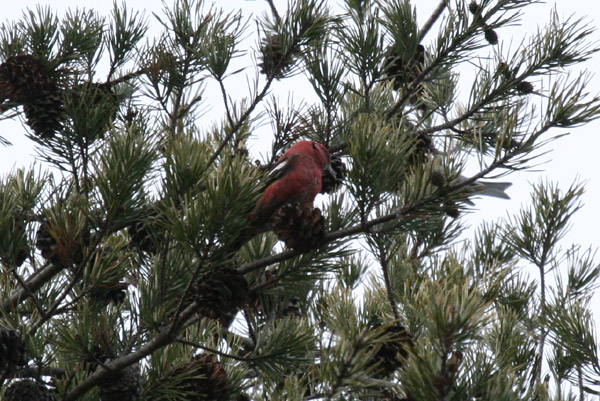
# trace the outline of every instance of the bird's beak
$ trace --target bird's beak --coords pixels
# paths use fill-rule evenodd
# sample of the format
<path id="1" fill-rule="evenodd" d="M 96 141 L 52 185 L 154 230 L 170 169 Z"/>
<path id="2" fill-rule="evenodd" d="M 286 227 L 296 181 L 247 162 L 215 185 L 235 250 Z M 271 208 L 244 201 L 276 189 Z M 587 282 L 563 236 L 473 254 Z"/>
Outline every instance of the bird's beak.
<path id="1" fill-rule="evenodd" d="M 337 179 L 337 175 L 335 171 L 332 167 L 330 163 L 327 163 L 325 167 L 325 171 L 330 175 L 332 176 L 335 181 Z"/>

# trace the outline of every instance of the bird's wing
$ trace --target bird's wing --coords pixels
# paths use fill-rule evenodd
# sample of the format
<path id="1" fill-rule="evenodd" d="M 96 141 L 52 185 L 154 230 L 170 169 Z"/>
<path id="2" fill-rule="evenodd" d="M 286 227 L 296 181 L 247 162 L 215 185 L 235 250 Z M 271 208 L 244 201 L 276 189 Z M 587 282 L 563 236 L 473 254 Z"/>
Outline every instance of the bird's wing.
<path id="1" fill-rule="evenodd" d="M 291 155 L 281 160 L 271 169 L 266 177 L 264 184 L 263 184 L 265 188 L 272 184 L 274 182 L 282 178 L 286 173 L 290 171 L 298 160 L 301 155 Z"/>

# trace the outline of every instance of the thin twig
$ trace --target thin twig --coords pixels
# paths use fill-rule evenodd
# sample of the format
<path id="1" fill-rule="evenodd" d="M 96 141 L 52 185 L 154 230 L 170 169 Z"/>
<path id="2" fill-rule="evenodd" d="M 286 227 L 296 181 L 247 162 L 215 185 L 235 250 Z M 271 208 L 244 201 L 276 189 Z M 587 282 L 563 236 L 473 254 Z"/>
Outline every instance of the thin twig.
<path id="1" fill-rule="evenodd" d="M 228 122 L 230 126 L 233 126 L 234 122 L 233 121 L 233 117 L 230 110 L 227 93 L 226 94 L 226 89 L 224 85 L 223 79 L 218 79 L 218 80 L 222 95 L 225 109 Z"/>
<path id="2" fill-rule="evenodd" d="M 49 264 L 44 267 L 32 277 L 25 282 L 26 288 L 21 288 L 12 292 L 10 296 L 2 304 L 2 310 L 13 310 L 19 303 L 28 298 L 30 293 L 34 293 L 55 275 L 59 273 L 64 268 L 55 264 Z"/>
<path id="3" fill-rule="evenodd" d="M 227 144 L 233 137 L 237 132 L 243 125 L 253 111 L 260 102 L 266 95 L 273 81 L 274 77 L 270 77 L 267 81 L 261 92 L 259 93 L 250 106 L 243 115 L 239 118 L 237 122 L 231 126 L 230 131 L 226 136 L 212 156 L 207 164 L 207 168 L 210 167 L 219 156 L 224 149 Z"/>
<path id="4" fill-rule="evenodd" d="M 24 281 L 22 277 L 17 273 L 16 269 L 11 269 L 11 271 L 13 275 L 16 279 L 21 287 L 27 294 L 29 298 L 31 298 L 34 304 L 42 317 L 42 318 L 46 318 L 46 314 L 31 290 Z"/>
<path id="5" fill-rule="evenodd" d="M 104 83 L 104 85 L 111 86 L 113 86 L 117 84 L 126 82 L 130 80 L 138 77 L 147 73 L 147 69 L 145 68 L 141 68 L 137 70 L 112 80 L 108 79 Z"/>
<path id="6" fill-rule="evenodd" d="M 545 237 L 542 246 L 542 252 L 539 260 L 534 260 L 534 262 L 538 267 L 540 274 L 540 311 L 543 312 L 546 307 L 546 283 L 545 274 L 547 273 L 546 266 L 548 262 L 549 254 L 551 252 L 553 233 L 552 229 L 545 232 Z M 539 349 L 539 355 L 541 356 L 540 363 L 536 365 L 537 376 L 536 374 L 537 383 L 541 385 L 542 365 L 542 359 L 544 355 L 545 341 L 549 330 L 546 326 L 542 326 L 538 345 Z M 547 217 L 548 221 L 547 223 L 549 227 L 553 227 L 555 225 L 557 217 L 554 213 L 551 213 L 549 217 Z M 558 193 L 554 192 L 554 205 L 558 204 Z"/>
<path id="7" fill-rule="evenodd" d="M 227 358 L 233 359 L 239 361 L 249 361 L 257 359 L 255 358 L 248 358 L 222 352 L 217 350 L 213 348 L 207 347 L 201 344 L 183 339 L 178 337 L 175 341 L 176 342 L 206 351 L 210 353 L 218 355 Z"/>
<path id="8" fill-rule="evenodd" d="M 389 274 L 389 269 L 388 260 L 387 256 L 383 250 L 380 259 L 380 263 L 384 279 L 388 300 L 389 301 L 396 321 L 400 321 L 400 316 L 395 298 L 393 284 L 392 286 L 391 280 Z"/>
<path id="9" fill-rule="evenodd" d="M 271 85 L 278 73 L 282 71 L 283 65 L 282 61 L 291 56 L 294 50 L 301 40 L 308 28 L 307 28 L 298 33 L 298 37 L 292 42 L 287 53 L 281 56 L 281 59 L 275 69 L 274 73 L 269 76 L 262 91 L 258 94 L 250 106 L 234 125 L 231 126 L 231 130 L 227 135 L 219 147 L 211 157 L 207 164 L 207 168 L 210 167 L 219 156 L 227 144 L 235 134 L 243 125 L 253 111 L 266 95 Z M 272 5 L 272 10 L 274 9 L 274 5 Z M 270 0 L 267 0 L 269 3 L 271 5 Z"/>
<path id="10" fill-rule="evenodd" d="M 269 5 L 271 9 L 271 11 L 277 22 L 279 24 L 281 23 L 281 19 L 273 2 L 273 0 L 266 0 Z"/>
<path id="11" fill-rule="evenodd" d="M 57 297 L 54 303 L 42 317 L 32 325 L 28 331 L 28 335 L 32 336 L 41 326 L 55 314 L 58 308 L 71 291 L 77 282 L 78 283 L 80 280 L 79 274 L 77 277 L 73 278 L 67 287 L 63 291 L 61 295 Z M 85 292 L 75 298 L 72 302 L 75 302 L 80 299 L 85 295 Z"/>
<path id="12" fill-rule="evenodd" d="M 418 41 L 421 42 L 432 27 L 434 23 L 438 20 L 444 10 L 447 6 L 447 0 L 441 0 L 437 7 L 432 14 L 420 31 Z"/>

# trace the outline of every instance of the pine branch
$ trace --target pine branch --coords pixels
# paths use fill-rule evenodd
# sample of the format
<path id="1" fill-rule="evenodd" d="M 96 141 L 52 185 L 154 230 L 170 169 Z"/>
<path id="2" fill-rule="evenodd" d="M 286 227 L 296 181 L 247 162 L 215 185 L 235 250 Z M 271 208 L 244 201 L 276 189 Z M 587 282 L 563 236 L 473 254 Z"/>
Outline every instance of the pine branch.
<path id="1" fill-rule="evenodd" d="M 33 276 L 26 280 L 25 284 L 27 288 L 23 288 L 13 291 L 9 297 L 2 304 L 2 310 L 14 310 L 20 303 L 29 298 L 29 294 L 34 293 L 61 271 L 64 269 L 61 266 L 49 263 L 37 272 L 31 275 Z"/>
<path id="2" fill-rule="evenodd" d="M 47 321 L 56 314 L 60 305 L 67 297 L 71 291 L 74 287 L 81 279 L 80 274 L 76 274 L 71 280 L 68 285 L 64 288 L 62 292 L 56 299 L 50 308 L 44 313 L 42 313 L 40 317 L 36 322 L 32 323 L 30 328 L 28 331 L 28 335 L 34 335 L 37 330 Z M 86 294 L 82 294 L 71 301 L 72 303 L 76 302 Z"/>
<path id="3" fill-rule="evenodd" d="M 99 367 L 95 372 L 79 383 L 63 397 L 63 401 L 74 401 L 102 382 L 113 370 L 120 370 L 134 364 L 155 351 L 175 341 L 178 333 L 187 320 L 191 318 L 196 312 L 200 306 L 197 302 L 192 302 L 180 315 L 178 321 L 174 321 L 166 327 L 161 328 L 153 338 L 136 351 L 126 355 L 116 358 L 105 364 L 105 367 Z"/>
<path id="4" fill-rule="evenodd" d="M 50 317 L 44 311 L 42 307 L 28 285 L 24 281 L 20 274 L 18 274 L 17 270 L 13 268 L 11 272 L 19 284 L 22 290 L 24 290 L 28 298 L 31 298 L 34 304 L 42 319 L 47 319 Z"/>
<path id="5" fill-rule="evenodd" d="M 226 113 L 226 117 L 229 125 L 232 126 L 234 125 L 232 114 L 230 109 L 229 102 L 225 86 L 224 87 L 224 82 L 222 78 L 219 78 L 218 81 L 222 96 L 225 109 Z"/>

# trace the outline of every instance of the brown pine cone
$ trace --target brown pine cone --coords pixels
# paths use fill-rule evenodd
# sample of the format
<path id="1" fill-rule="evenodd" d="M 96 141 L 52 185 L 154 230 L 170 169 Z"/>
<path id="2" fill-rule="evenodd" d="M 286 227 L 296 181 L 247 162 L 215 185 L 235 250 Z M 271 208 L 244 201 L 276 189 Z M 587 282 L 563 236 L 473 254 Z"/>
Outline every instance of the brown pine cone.
<path id="1" fill-rule="evenodd" d="M 100 398 L 101 401 L 139 401 L 142 388 L 142 383 L 140 373 L 140 366 L 136 363 L 121 370 L 110 373 L 99 386 Z"/>
<path id="2" fill-rule="evenodd" d="M 486 40 L 489 44 L 496 45 L 498 42 L 498 35 L 495 30 L 494 30 L 490 28 L 485 28 L 484 31 L 484 36 Z"/>
<path id="3" fill-rule="evenodd" d="M 4 395 L 3 401 L 56 401 L 55 397 L 48 387 L 42 383 L 37 382 L 29 379 L 21 380 L 11 383 Z"/>
<path id="4" fill-rule="evenodd" d="M 69 268 L 82 262 L 84 255 L 84 247 L 90 242 L 90 234 L 88 230 L 77 227 L 78 223 L 68 217 L 64 226 L 59 227 L 46 220 L 42 222 L 37 232 L 36 247 L 40 250 L 43 257 L 54 264 Z"/>
<path id="5" fill-rule="evenodd" d="M 468 8 L 471 13 L 475 15 L 480 14 L 482 10 L 482 8 L 477 2 L 473 0 L 469 5 Z"/>
<path id="6" fill-rule="evenodd" d="M 388 50 L 388 54 L 385 61 L 385 65 L 386 75 L 389 80 L 394 80 L 394 84 L 393 86 L 395 90 L 401 90 L 405 84 L 412 82 L 420 74 L 425 62 L 425 49 L 423 45 L 418 45 L 415 53 L 410 59 L 404 59 L 403 56 L 398 54 L 397 50 L 392 47 Z"/>
<path id="7" fill-rule="evenodd" d="M 521 94 L 529 94 L 533 92 L 534 88 L 532 84 L 530 82 L 526 81 L 521 81 L 523 82 L 518 83 L 515 88 Z"/>
<path id="8" fill-rule="evenodd" d="M 384 333 L 388 338 L 385 342 L 382 343 L 379 349 L 372 358 L 373 364 L 379 363 L 378 375 L 385 377 L 389 376 L 395 371 L 401 367 L 402 363 L 401 359 L 407 357 L 408 353 L 406 349 L 407 346 L 412 346 L 412 338 L 403 326 L 396 325 L 385 328 Z"/>
<path id="9" fill-rule="evenodd" d="M 5 371 L 8 370 L 25 365 L 27 362 L 25 347 L 23 340 L 17 333 L 16 331 L 9 329 L 0 327 L 0 374 Z"/>
<path id="10" fill-rule="evenodd" d="M 54 136 L 56 132 L 60 131 L 62 128 L 63 103 L 59 95 L 54 88 L 39 90 L 39 97 L 33 102 L 24 104 L 24 110 L 27 123 L 34 133 L 41 138 L 50 138 Z"/>
<path id="11" fill-rule="evenodd" d="M 216 401 L 229 399 L 228 396 L 231 390 L 231 384 L 223 367 L 213 354 L 203 353 L 193 357 L 188 363 L 173 367 L 165 380 L 169 380 L 174 377 L 180 377 L 181 379 L 175 381 L 175 388 L 170 390 L 175 390 L 184 397 L 182 399 L 192 401 L 209 400 Z"/>
<path id="12" fill-rule="evenodd" d="M 273 217 L 273 232 L 277 235 L 278 239 L 284 242 L 287 247 L 303 252 L 307 252 L 319 247 L 323 241 L 325 230 L 325 223 L 320 209 L 307 205 L 301 208 L 297 205 L 291 204 L 287 204 L 280 208 Z"/>
<path id="13" fill-rule="evenodd" d="M 213 272 L 195 285 L 192 289 L 190 294 L 191 298 L 200 304 L 199 315 L 219 320 L 225 327 L 230 324 L 238 310 L 245 304 L 249 290 L 248 283 L 244 277 L 231 268 L 224 268 L 217 271 Z"/>
<path id="14" fill-rule="evenodd" d="M 52 81 L 45 65 L 31 55 L 20 55 L 8 58 L 4 63 L 0 64 L 0 99 L 7 99 L 12 102 L 23 105 L 27 123 L 35 134 L 43 138 L 51 137 L 62 128 L 62 114 L 65 109 L 56 83 Z"/>
<path id="15" fill-rule="evenodd" d="M 261 48 L 261 61 L 259 65 L 261 73 L 265 74 L 269 78 L 279 79 L 284 77 L 285 73 L 290 69 L 293 63 L 293 60 L 291 56 L 283 53 L 281 40 L 281 36 L 277 34 L 270 34 L 264 39 Z"/>
<path id="16" fill-rule="evenodd" d="M 5 62 L 0 65 L 0 80 L 3 84 L 2 87 L 3 91 L 2 96 L 13 102 L 23 104 L 35 101 L 36 94 L 40 87 L 50 83 L 46 66 L 31 55 L 10 56 Z"/>

